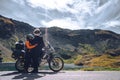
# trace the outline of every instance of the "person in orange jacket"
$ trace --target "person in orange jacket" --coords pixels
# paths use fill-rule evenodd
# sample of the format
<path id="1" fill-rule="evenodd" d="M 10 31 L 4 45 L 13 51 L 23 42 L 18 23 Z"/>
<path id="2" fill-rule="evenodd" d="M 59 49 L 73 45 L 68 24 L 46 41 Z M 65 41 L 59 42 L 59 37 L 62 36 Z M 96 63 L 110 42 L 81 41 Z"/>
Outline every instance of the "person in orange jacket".
<path id="1" fill-rule="evenodd" d="M 35 37 L 31 34 L 28 34 L 26 37 L 25 45 L 26 49 L 25 59 L 25 63 L 24 68 L 25 68 L 25 72 L 28 72 L 28 68 L 31 63 L 31 61 L 33 58 L 31 54 L 32 54 L 32 51 L 31 50 L 35 48 L 37 45 L 37 44 L 32 45 L 31 43 L 34 38 Z"/>

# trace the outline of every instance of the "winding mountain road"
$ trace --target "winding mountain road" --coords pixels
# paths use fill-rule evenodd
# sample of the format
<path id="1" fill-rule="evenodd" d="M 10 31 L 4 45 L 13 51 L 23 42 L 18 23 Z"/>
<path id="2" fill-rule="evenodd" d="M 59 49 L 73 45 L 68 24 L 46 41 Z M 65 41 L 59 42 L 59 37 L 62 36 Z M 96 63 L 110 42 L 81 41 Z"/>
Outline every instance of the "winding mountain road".
<path id="1" fill-rule="evenodd" d="M 38 71 L 40 72 L 36 74 L 34 73 L 27 73 L 29 74 L 25 73 L 19 73 L 15 71 L 1 71 L 0 74 L 0 80 L 120 80 L 120 71 L 63 71 L 56 73 L 55 73 L 51 71 L 45 70 L 40 70 L 42 71 Z"/>

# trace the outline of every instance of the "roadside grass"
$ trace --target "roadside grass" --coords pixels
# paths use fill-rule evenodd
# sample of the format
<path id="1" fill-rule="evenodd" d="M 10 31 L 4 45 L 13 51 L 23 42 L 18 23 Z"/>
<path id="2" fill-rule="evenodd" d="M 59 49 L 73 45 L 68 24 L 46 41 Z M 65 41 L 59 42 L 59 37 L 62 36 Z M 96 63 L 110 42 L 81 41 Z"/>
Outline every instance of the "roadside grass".
<path id="1" fill-rule="evenodd" d="M 74 63 L 81 60 L 82 56 L 83 55 L 75 55 L 70 59 L 64 60 L 64 62 L 69 64 Z"/>
<path id="2" fill-rule="evenodd" d="M 78 63 L 76 64 L 80 64 L 80 62 L 83 62 L 83 66 L 78 68 L 79 67 L 75 68 L 77 67 L 69 69 L 66 70 L 75 70 L 90 71 L 120 71 L 120 56 L 113 56 L 115 57 L 105 54 L 102 55 L 98 57 L 93 57 L 95 56 L 91 57 L 89 54 L 90 57 L 83 57 L 83 59 L 81 55 L 74 56 L 72 59 L 64 60 L 65 63 L 69 64 L 73 63 L 72 64 Z"/>
<path id="3" fill-rule="evenodd" d="M 106 55 L 102 55 L 102 56 L 91 59 L 89 64 L 87 65 L 92 67 L 92 66 L 96 67 L 94 66 L 98 67 L 96 66 L 103 67 L 106 69 L 110 68 L 109 69 L 117 68 L 116 69 L 118 68 L 119 70 L 120 66 L 120 59 L 119 61 L 120 57 L 120 56 L 112 57 L 114 56 Z M 106 68 L 106 67 L 107 67 L 107 68 Z"/>

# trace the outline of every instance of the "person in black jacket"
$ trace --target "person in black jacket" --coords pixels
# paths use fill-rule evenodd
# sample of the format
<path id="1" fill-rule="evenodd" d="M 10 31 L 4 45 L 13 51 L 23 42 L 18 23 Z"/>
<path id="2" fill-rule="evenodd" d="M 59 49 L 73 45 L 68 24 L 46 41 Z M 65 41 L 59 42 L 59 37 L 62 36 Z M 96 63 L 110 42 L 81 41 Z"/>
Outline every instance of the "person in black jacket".
<path id="1" fill-rule="evenodd" d="M 42 47 L 43 49 L 44 45 L 43 37 L 40 37 L 41 33 L 40 29 L 36 28 L 38 29 L 36 29 L 33 31 L 34 37 L 33 42 L 32 40 L 32 44 L 37 44 L 37 46 L 33 49 L 32 50 L 33 55 L 32 53 L 33 60 L 33 64 L 34 70 L 31 72 L 36 73 L 38 72 L 38 67 L 41 59 L 43 55 Z"/>

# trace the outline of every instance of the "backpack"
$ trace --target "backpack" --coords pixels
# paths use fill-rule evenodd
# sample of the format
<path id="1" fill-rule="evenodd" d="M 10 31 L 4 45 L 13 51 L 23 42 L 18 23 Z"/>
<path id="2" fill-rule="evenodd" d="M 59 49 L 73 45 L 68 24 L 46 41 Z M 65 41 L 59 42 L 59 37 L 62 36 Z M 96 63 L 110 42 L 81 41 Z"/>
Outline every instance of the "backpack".
<path id="1" fill-rule="evenodd" d="M 12 56 L 12 58 L 16 59 L 20 57 L 21 56 L 23 56 L 24 58 L 25 52 L 24 48 L 25 46 L 23 41 L 19 41 L 15 43 L 15 49 L 11 50 L 13 51 Z"/>

